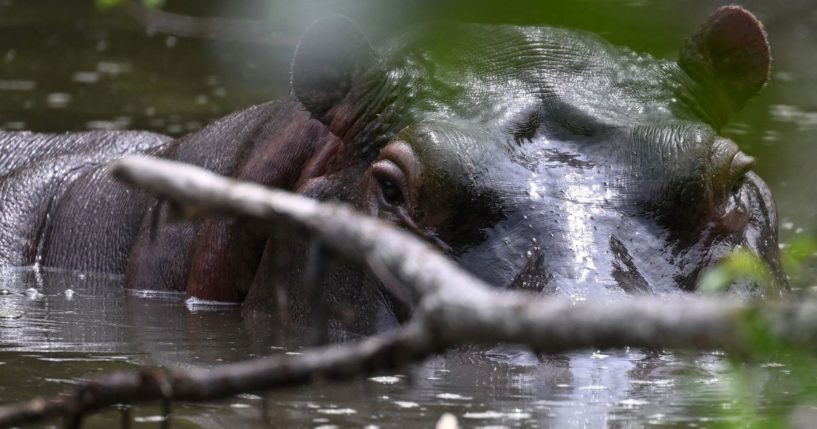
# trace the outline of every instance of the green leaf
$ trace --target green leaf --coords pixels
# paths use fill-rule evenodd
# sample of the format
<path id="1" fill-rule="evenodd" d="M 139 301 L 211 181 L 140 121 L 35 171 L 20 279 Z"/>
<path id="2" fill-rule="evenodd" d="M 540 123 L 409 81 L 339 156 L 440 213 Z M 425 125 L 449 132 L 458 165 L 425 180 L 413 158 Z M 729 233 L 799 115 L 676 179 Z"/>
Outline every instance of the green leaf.
<path id="1" fill-rule="evenodd" d="M 142 0 L 144 5 L 150 8 L 156 9 L 160 8 L 165 4 L 165 0 Z"/>
<path id="2" fill-rule="evenodd" d="M 96 7 L 101 10 L 106 10 L 114 7 L 119 6 L 122 4 L 123 0 L 96 0 Z"/>
<path id="3" fill-rule="evenodd" d="M 716 266 L 707 271 L 701 278 L 698 284 L 698 290 L 705 294 L 716 294 L 727 290 L 735 282 L 740 279 L 750 280 L 766 290 L 770 290 L 774 285 L 773 277 L 769 268 L 763 260 L 750 251 L 741 248 L 733 251 L 719 262 Z"/>
<path id="4" fill-rule="evenodd" d="M 711 269 L 707 271 L 699 282 L 698 289 L 701 293 L 708 295 L 715 295 L 726 291 L 731 284 L 736 280 L 732 273 L 724 267 L 720 266 Z"/>
<path id="5" fill-rule="evenodd" d="M 787 247 L 781 254 L 781 262 L 785 271 L 791 276 L 798 276 L 803 267 L 803 265 L 817 253 L 817 241 L 814 237 L 806 235 L 795 236 L 789 243 Z"/>

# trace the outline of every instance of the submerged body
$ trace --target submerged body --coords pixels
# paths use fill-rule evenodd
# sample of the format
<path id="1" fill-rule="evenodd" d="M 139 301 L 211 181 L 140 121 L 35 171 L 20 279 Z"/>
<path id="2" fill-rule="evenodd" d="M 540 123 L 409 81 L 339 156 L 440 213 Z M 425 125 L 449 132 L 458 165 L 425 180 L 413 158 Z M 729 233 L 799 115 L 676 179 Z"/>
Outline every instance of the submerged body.
<path id="1" fill-rule="evenodd" d="M 396 37 L 375 54 L 353 24 L 339 17 L 315 23 L 300 44 L 293 63 L 291 98 L 237 112 L 177 141 L 150 134 L 98 133 L 46 137 L 34 134 L 0 134 L 0 196 L 3 202 L 0 232 L 0 265 L 41 264 L 75 269 L 127 273 L 128 287 L 179 290 L 204 299 L 244 301 L 250 309 L 274 310 L 290 319 L 309 320 L 309 293 L 301 287 L 307 239 L 244 221 L 204 220 L 193 223 L 164 224 L 161 204 L 113 182 L 106 173 L 108 163 L 126 152 L 143 152 L 204 166 L 219 173 L 297 192 L 317 199 L 343 201 L 422 236 L 474 274 L 496 286 L 584 297 L 694 290 L 701 273 L 735 249 L 749 250 L 767 264 L 782 289 L 785 285 L 778 263 L 775 207 L 766 185 L 750 170 L 753 160 L 716 132 L 739 107 L 766 83 L 769 65 L 768 47 L 761 25 L 741 7 L 720 8 L 688 42 L 678 62 L 658 60 L 614 46 L 590 34 L 555 28 L 450 24 L 424 27 Z M 409 305 L 356 267 L 331 262 L 324 283 L 333 319 L 350 330 L 366 333 L 395 324 L 409 315 Z M 757 285 L 745 284 L 737 287 L 759 294 Z M 162 225 L 151 237 L 151 225 Z"/>

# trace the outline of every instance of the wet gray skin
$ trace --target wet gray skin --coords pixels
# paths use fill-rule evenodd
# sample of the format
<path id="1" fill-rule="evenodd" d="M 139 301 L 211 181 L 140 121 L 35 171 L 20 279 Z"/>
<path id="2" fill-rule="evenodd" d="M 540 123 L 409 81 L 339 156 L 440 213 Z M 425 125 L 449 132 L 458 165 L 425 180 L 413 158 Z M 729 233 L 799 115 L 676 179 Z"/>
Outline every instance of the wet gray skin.
<path id="1" fill-rule="evenodd" d="M 779 267 L 775 205 L 766 184 L 751 170 L 753 162 L 734 142 L 719 136 L 717 131 L 737 108 L 766 82 L 769 52 L 757 54 L 766 39 L 754 18 L 740 8 L 720 9 L 688 44 L 679 62 L 659 60 L 608 44 L 594 35 L 559 29 L 445 24 L 399 38 L 377 57 L 361 41 L 354 49 L 340 44 L 358 42 L 352 29 L 334 28 L 334 32 L 349 35 L 324 50 L 311 45 L 309 33 L 296 56 L 293 72 L 294 93 L 345 142 L 321 175 L 303 183 L 298 191 L 317 198 L 339 198 L 414 232 L 433 243 L 468 270 L 496 287 L 566 294 L 579 299 L 657 292 L 694 291 L 701 274 L 735 249 L 748 249 L 768 265 L 782 291 L 786 284 Z M 742 31 L 753 25 L 757 32 L 740 40 L 747 48 L 720 63 L 748 63 L 738 74 L 734 68 L 700 65 L 701 45 L 716 53 L 723 25 Z M 335 295 L 359 303 L 362 292 L 329 287 Z M 763 295 L 760 286 L 747 282 L 732 287 L 743 294 Z M 315 72 L 313 61 L 328 61 L 334 73 Z M 345 25 L 338 18 L 313 33 Z M 394 294 L 379 299 L 394 308 Z M 313 55 L 308 49 L 320 50 L 325 56 Z"/>
<path id="2" fill-rule="evenodd" d="M 241 301 L 253 316 L 312 323 L 323 313 L 334 331 L 361 335 L 394 326 L 411 315 L 412 299 L 384 273 L 371 274 L 339 257 L 331 258 L 317 290 L 303 286 L 310 238 L 242 221 L 210 220 L 152 229 L 157 203 L 114 182 L 107 173 L 109 161 L 138 150 L 204 166 L 219 173 L 283 188 L 322 200 L 338 200 L 385 219 L 433 243 L 464 268 L 497 287 L 566 294 L 578 299 L 694 290 L 702 273 L 737 248 L 757 254 L 776 277 L 775 293 L 787 287 L 778 263 L 775 205 L 765 184 L 751 171 L 752 161 L 731 141 L 717 135 L 719 127 L 767 82 L 770 61 L 768 45 L 760 23 L 741 7 L 728 7 L 718 10 L 689 40 L 675 62 L 633 53 L 587 33 L 554 28 L 452 24 L 424 26 L 394 37 L 376 53 L 349 19 L 334 17 L 314 23 L 299 45 L 292 66 L 291 99 L 257 106 L 221 119 L 198 132 L 173 141 L 155 135 L 118 133 L 75 135 L 0 134 L 2 149 L 25 143 L 34 155 L 18 150 L 0 155 L 0 195 L 15 196 L 3 207 L 0 264 L 21 265 L 39 262 L 47 266 L 126 273 L 127 287 L 185 291 L 198 298 Z M 744 295 L 764 295 L 759 285 L 743 283 L 732 288 Z M 59 156 L 45 150 L 39 163 L 39 149 L 54 146 Z M 79 149 L 90 146 L 88 159 Z"/>

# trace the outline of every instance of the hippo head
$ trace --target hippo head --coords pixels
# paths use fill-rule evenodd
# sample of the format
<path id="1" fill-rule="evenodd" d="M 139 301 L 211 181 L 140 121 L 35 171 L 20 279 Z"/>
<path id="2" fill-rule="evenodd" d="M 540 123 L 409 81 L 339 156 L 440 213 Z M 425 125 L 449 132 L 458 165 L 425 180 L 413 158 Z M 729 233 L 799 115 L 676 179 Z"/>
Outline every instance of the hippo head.
<path id="1" fill-rule="evenodd" d="M 428 25 L 397 38 L 377 55 L 352 23 L 338 16 L 313 24 L 296 52 L 292 72 L 292 93 L 314 117 L 326 124 L 338 139 L 317 152 L 295 190 L 318 199 L 343 201 L 410 231 L 432 243 L 467 270 L 498 288 L 515 288 L 584 297 L 694 290 L 701 274 L 735 249 L 746 249 L 765 261 L 783 288 L 778 259 L 775 205 L 766 184 L 752 171 L 753 159 L 717 132 L 727 119 L 764 85 L 769 75 L 769 48 L 761 24 L 741 7 L 720 8 L 687 42 L 678 61 L 659 60 L 611 45 L 591 34 L 555 28 L 450 24 Z M 359 293 L 339 290 L 369 287 L 366 280 L 354 280 L 351 271 L 327 277 L 330 291 L 359 302 Z M 760 289 L 754 284 L 735 286 L 751 292 Z M 400 299 L 381 299 L 393 307 Z"/>

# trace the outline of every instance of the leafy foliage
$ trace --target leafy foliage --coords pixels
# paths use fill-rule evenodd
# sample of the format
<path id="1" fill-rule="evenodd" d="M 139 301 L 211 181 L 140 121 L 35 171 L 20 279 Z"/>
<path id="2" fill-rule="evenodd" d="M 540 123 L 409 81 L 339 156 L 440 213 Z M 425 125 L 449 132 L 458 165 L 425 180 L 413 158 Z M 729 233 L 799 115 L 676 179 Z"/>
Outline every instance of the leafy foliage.
<path id="1" fill-rule="evenodd" d="M 126 0 L 95 0 L 97 8 L 104 10 L 123 5 Z M 152 8 L 161 8 L 164 4 L 166 0 L 141 0 L 142 4 L 147 7 Z"/>
<path id="2" fill-rule="evenodd" d="M 728 384 L 727 395 L 723 402 L 732 404 L 731 409 L 722 411 L 723 418 L 713 422 L 711 427 L 722 428 L 786 428 L 791 426 L 793 417 L 817 402 L 817 358 L 812 351 L 794 347 L 779 340 L 771 330 L 765 315 L 757 313 L 744 314 L 745 322 L 743 333 L 753 346 L 750 355 L 731 355 L 729 377 L 724 382 Z M 701 293 L 714 294 L 724 292 L 737 281 L 747 280 L 752 281 L 765 288 L 773 287 L 773 278 L 768 267 L 757 257 L 745 250 L 737 250 L 722 260 L 719 265 L 705 273 L 698 285 Z M 785 271 L 796 293 L 807 293 L 801 288 L 809 282 L 807 269 L 817 254 L 817 237 L 806 235 L 798 235 L 783 246 L 780 257 Z"/>

